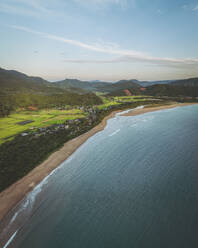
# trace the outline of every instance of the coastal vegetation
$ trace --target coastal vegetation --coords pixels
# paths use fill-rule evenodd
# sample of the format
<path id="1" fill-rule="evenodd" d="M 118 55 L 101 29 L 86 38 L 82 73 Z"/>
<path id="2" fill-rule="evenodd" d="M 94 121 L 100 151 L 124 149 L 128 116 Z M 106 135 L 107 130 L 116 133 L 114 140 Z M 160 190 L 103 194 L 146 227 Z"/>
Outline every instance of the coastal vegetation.
<path id="1" fill-rule="evenodd" d="M 52 83 L 37 77 L 31 77 L 16 71 L 11 71 L 0 69 L 0 192 L 25 175 L 43 161 L 53 152 L 61 147 L 66 142 L 86 132 L 101 122 L 103 118 L 115 110 L 134 108 L 141 105 L 148 106 L 157 106 L 167 104 L 171 102 L 194 102 L 198 101 L 197 79 L 178 82 L 169 82 L 166 84 L 152 85 L 148 82 L 148 87 L 145 87 L 146 82 L 140 82 L 136 80 L 122 80 L 115 83 L 97 82 L 86 82 L 78 80 L 64 80 L 60 82 Z"/>
<path id="2" fill-rule="evenodd" d="M 0 139 L 1 144 L 0 147 L 0 192 L 4 189 L 25 175 L 45 159 L 53 152 L 61 147 L 65 142 L 86 132 L 101 122 L 102 119 L 114 110 L 118 110 L 132 108 L 142 105 L 150 104 L 154 102 L 160 102 L 160 100 L 153 100 L 149 97 L 142 98 L 141 96 L 137 98 L 132 96 L 127 98 L 119 97 L 112 98 L 106 97 L 100 97 L 102 104 L 90 106 L 72 106 L 65 105 L 65 109 L 52 109 L 32 110 L 28 108 L 26 109 L 19 109 L 8 116 L 0 119 L 1 134 Z"/>
<path id="3" fill-rule="evenodd" d="M 0 125 L 1 129 L 0 136 L 0 144 L 9 140 L 13 139 L 15 135 L 20 134 L 20 133 L 25 135 L 25 131 L 32 133 L 36 131 L 36 130 L 40 128 L 44 128 L 55 124 L 61 124 L 67 121 L 67 120 L 71 120 L 79 118 L 82 118 L 86 116 L 86 113 L 79 109 L 60 110 L 56 109 L 43 109 L 41 110 L 19 110 L 15 112 L 4 118 L 0 118 Z"/>
<path id="4" fill-rule="evenodd" d="M 82 106 L 74 105 L 76 106 L 68 105 L 64 105 L 63 101 L 59 106 L 58 102 L 55 106 L 57 107 L 52 108 L 53 105 L 48 105 L 50 108 L 43 109 L 44 105 L 39 104 L 34 101 L 34 105 L 27 97 L 27 101 L 18 100 L 19 104 L 23 106 L 23 108 L 19 108 L 3 118 L 0 118 L 0 144 L 12 139 L 17 135 L 20 134 L 25 136 L 30 134 L 35 133 L 41 128 L 45 128 L 49 127 L 53 125 L 60 125 L 72 120 L 84 118 L 88 116 L 90 111 L 93 111 L 92 115 L 96 113 L 100 110 L 105 110 L 110 109 L 114 106 L 119 106 L 123 104 L 137 102 L 141 102 L 145 101 L 150 100 L 150 97 L 135 96 L 115 97 L 106 97 L 102 96 L 98 102 L 102 104 L 95 105 L 91 105 L 87 108 L 83 101 Z M 93 104 L 91 101 L 88 103 Z"/>

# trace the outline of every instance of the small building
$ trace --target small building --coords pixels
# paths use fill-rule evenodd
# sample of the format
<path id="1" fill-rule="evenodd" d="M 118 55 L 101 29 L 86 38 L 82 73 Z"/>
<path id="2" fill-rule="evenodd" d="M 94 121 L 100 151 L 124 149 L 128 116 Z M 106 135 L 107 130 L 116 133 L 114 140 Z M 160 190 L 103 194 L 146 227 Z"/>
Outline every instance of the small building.
<path id="1" fill-rule="evenodd" d="M 28 135 L 28 133 L 21 133 L 21 137 L 22 135 L 23 137 Z"/>

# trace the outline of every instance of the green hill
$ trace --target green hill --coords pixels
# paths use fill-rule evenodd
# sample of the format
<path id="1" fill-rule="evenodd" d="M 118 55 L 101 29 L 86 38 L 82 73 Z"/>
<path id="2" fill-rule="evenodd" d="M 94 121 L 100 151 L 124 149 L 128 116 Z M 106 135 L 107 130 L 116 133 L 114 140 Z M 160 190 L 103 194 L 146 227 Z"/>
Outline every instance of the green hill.
<path id="1" fill-rule="evenodd" d="M 80 99 L 79 95 L 85 95 L 89 93 L 89 98 L 95 96 L 96 103 L 99 101 L 95 95 L 90 94 L 98 92 L 113 96 L 121 96 L 129 94 L 133 95 L 142 94 L 157 96 L 181 96 L 198 97 L 198 78 L 194 78 L 174 81 L 156 81 L 155 84 L 150 85 L 134 79 L 130 80 L 123 80 L 113 83 L 104 82 L 98 81 L 91 82 L 74 79 L 67 79 L 60 81 L 54 82 L 52 83 L 39 77 L 31 77 L 19 72 L 12 70 L 5 70 L 0 67 L 0 96 L 19 94 L 27 94 L 47 96 L 51 95 L 55 95 L 64 94 L 60 98 L 65 98 L 70 99 L 71 103 L 76 102 L 73 99 Z M 142 90 L 143 85 L 149 85 L 144 89 Z M 30 99 L 40 98 L 35 96 Z M 44 99 L 46 97 L 40 97 Z M 72 96 L 72 100 L 70 97 Z"/>
<path id="2" fill-rule="evenodd" d="M 82 92 L 81 88 L 78 92 L 80 93 L 73 92 L 63 89 L 56 87 L 51 83 L 38 77 L 30 77 L 22 73 L 16 71 L 0 69 L 0 116 L 2 117 L 8 115 L 12 111 L 18 108 L 34 107 L 38 109 L 55 107 L 59 108 L 66 105 L 81 105 L 79 106 L 88 105 L 96 105 L 102 103 L 101 99 L 92 92 Z"/>
<path id="3" fill-rule="evenodd" d="M 1 68 L 0 69 L 0 88 L 1 92 L 7 93 L 10 94 L 18 92 L 22 93 L 39 93 L 39 92 L 48 94 L 49 93 L 59 93 L 62 91 L 58 88 L 55 88 L 47 81 L 41 78 L 37 77 L 30 77 L 22 73 L 12 70 L 5 70 Z"/>
<path id="4" fill-rule="evenodd" d="M 82 81 L 75 79 L 65 79 L 65 80 L 53 83 L 56 87 L 64 89 L 69 89 L 71 90 L 73 88 L 77 89 L 81 89 L 85 91 L 97 92 L 106 93 L 111 93 L 126 90 L 124 89 L 128 89 L 131 90 L 140 88 L 140 85 L 139 85 L 135 82 L 132 80 L 122 80 L 114 83 L 100 82 L 94 82 Z"/>
<path id="5" fill-rule="evenodd" d="M 165 96 L 174 97 L 178 96 L 187 97 L 198 97 L 198 87 L 193 86 L 189 86 L 179 85 L 169 84 L 171 85 L 156 85 L 150 86 L 146 88 L 145 94 L 149 95 L 158 96 Z"/>
<path id="6" fill-rule="evenodd" d="M 191 78 L 187 79 L 179 80 L 171 82 L 171 85 L 178 86 L 183 86 L 194 87 L 198 87 L 198 78 Z"/>

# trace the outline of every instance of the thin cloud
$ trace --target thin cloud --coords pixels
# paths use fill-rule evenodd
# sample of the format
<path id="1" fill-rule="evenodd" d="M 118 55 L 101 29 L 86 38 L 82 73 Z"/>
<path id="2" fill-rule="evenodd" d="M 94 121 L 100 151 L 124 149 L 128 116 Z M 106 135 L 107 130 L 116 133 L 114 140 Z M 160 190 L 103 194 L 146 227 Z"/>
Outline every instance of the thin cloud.
<path id="1" fill-rule="evenodd" d="M 163 15 L 163 11 L 160 9 L 158 9 L 157 12 L 158 15 Z"/>
<path id="2" fill-rule="evenodd" d="M 29 1 L 25 0 L 17 0 L 17 4 L 18 3 L 21 3 L 27 6 L 28 7 L 30 7 L 40 11 L 43 12 L 49 13 L 50 11 L 50 10 L 43 6 L 45 5 L 41 4 L 41 1 L 37 0 L 27 0 Z M 11 0 L 15 2 L 16 0 Z M 43 0 L 42 2 L 44 2 Z"/>
<path id="3" fill-rule="evenodd" d="M 194 11 L 198 11 L 198 5 L 193 8 Z"/>
<path id="4" fill-rule="evenodd" d="M 64 62 L 71 63 L 88 64 L 92 63 L 91 64 L 95 63 L 96 64 L 103 64 L 122 63 L 129 63 L 142 62 L 151 64 L 167 66 L 172 67 L 189 67 L 198 66 L 198 59 L 180 59 L 164 58 L 144 57 L 138 57 L 126 56 L 122 56 L 117 58 L 102 60 L 92 60 L 72 59 L 65 59 Z"/>
<path id="5" fill-rule="evenodd" d="M 0 4 L 0 12 L 2 12 L 12 14 L 34 16 L 38 16 L 41 14 L 49 14 L 53 12 L 44 6 L 42 2 L 42 5 L 41 2 L 37 0 L 27 0 L 29 1 L 23 0 L 6 0 L 8 1 L 3 0 Z"/>
<path id="6" fill-rule="evenodd" d="M 118 45 L 110 43 L 96 44 L 90 44 L 75 40 L 67 39 L 63 37 L 58 36 L 46 33 L 33 30 L 25 27 L 19 26 L 11 26 L 11 29 L 12 28 L 37 35 L 52 40 L 56 40 L 56 41 L 65 43 L 85 49 L 101 53 L 112 55 L 116 55 L 119 57 L 107 60 L 82 60 L 78 59 L 72 60 L 71 59 L 65 60 L 65 62 L 76 63 L 110 63 L 133 62 L 146 62 L 156 64 L 161 64 L 171 66 L 198 66 L 198 59 L 196 58 L 186 58 L 182 59 L 162 57 L 163 58 L 155 57 L 151 56 L 145 53 L 137 51 L 121 49 Z"/>
<path id="7" fill-rule="evenodd" d="M 87 3 L 91 4 L 89 3 L 98 4 L 106 4 L 111 3 L 116 4 L 120 4 L 124 1 L 122 0 L 75 0 L 73 1 L 83 3 Z"/>
<path id="8" fill-rule="evenodd" d="M 84 43 L 80 41 L 68 39 L 58 36 L 42 32 L 36 31 L 22 26 L 18 26 L 14 25 L 9 27 L 26 32 L 41 36 L 48 39 L 54 40 L 65 43 L 80 47 L 86 49 L 98 52 L 100 52 L 108 54 L 123 55 L 140 56 L 144 56 L 144 54 L 143 53 L 131 50 L 125 50 L 119 49 L 119 46 L 115 44 L 109 43 L 100 43 L 92 44 Z"/>
<path id="9" fill-rule="evenodd" d="M 96 6 L 102 6 L 111 5 L 115 5 L 119 6 L 123 8 L 126 8 L 128 1 L 129 0 L 73 0 L 73 1 L 82 5 L 91 6 L 95 5 Z"/>
<path id="10" fill-rule="evenodd" d="M 198 11 L 198 5 L 194 6 L 191 2 L 191 4 L 186 4 L 182 6 L 183 9 L 189 11 Z"/>

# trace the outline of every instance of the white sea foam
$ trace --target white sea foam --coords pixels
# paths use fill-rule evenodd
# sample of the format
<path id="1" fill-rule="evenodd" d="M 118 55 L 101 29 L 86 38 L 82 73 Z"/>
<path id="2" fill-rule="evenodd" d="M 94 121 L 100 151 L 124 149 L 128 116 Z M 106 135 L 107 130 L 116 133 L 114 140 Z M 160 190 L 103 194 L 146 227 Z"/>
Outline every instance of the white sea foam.
<path id="1" fill-rule="evenodd" d="M 144 108 L 143 104 L 142 106 L 139 106 L 135 108 L 126 110 L 118 113 L 114 116 L 119 116 L 125 114 L 126 114 L 131 111 L 138 109 L 143 109 Z"/>
<path id="2" fill-rule="evenodd" d="M 18 231 L 19 230 L 15 231 L 15 232 L 10 238 L 7 242 L 3 247 L 3 248 L 7 248 L 11 242 L 12 242 L 16 235 Z"/>
<path id="3" fill-rule="evenodd" d="M 73 155 L 70 157 L 64 162 L 59 166 L 56 168 L 47 176 L 29 193 L 27 195 L 21 203 L 18 208 L 18 211 L 15 212 L 9 223 L 6 228 L 6 230 L 9 230 L 12 225 L 20 214 L 26 213 L 27 209 L 31 211 L 31 210 L 34 205 L 35 200 L 38 194 L 41 192 L 44 185 L 47 184 L 49 179 L 53 174 L 64 166 L 64 164 L 69 162 L 73 159 Z M 7 242 L 3 248 L 6 248 L 12 241 L 16 235 L 18 231 L 18 229 L 11 237 Z"/>
<path id="4" fill-rule="evenodd" d="M 60 165 L 59 167 L 55 169 L 47 176 L 32 190 L 34 191 L 32 191 L 27 195 L 25 203 L 23 204 L 22 209 L 24 209 L 31 205 L 33 205 L 33 204 L 35 201 L 37 195 L 41 192 L 44 185 L 47 184 L 48 180 L 56 171 L 60 169 Z"/>
<path id="5" fill-rule="evenodd" d="M 136 107 L 136 109 L 143 109 L 144 107 L 144 105 L 143 105 Z"/>
<path id="6" fill-rule="evenodd" d="M 142 123 L 144 123 L 150 121 L 154 119 L 154 118 L 153 114 L 152 116 L 145 116 L 145 114 L 141 116 L 137 116 L 133 117 L 131 124 L 131 127 L 135 127 L 141 124 Z"/>
<path id="7" fill-rule="evenodd" d="M 119 132 L 120 132 L 120 129 L 117 129 L 117 130 L 113 132 L 113 133 L 109 135 L 110 137 L 113 136 Z"/>
<path id="8" fill-rule="evenodd" d="M 39 183 L 33 190 L 29 193 L 28 194 L 21 204 L 20 208 L 18 210 L 13 216 L 10 221 L 9 226 L 16 220 L 17 216 L 28 208 L 32 208 L 33 206 L 37 195 L 41 192 L 44 185 L 47 184 L 49 178 L 58 170 L 62 167 L 64 163 L 63 164 L 55 169 Z"/>
<path id="9" fill-rule="evenodd" d="M 144 118 L 143 117 L 142 122 L 146 122 L 152 120 L 153 118 L 153 116 L 149 116 Z"/>
<path id="10" fill-rule="evenodd" d="M 73 157 L 71 156 L 64 162 L 67 163 L 68 163 L 72 161 L 73 159 Z"/>
<path id="11" fill-rule="evenodd" d="M 18 215 L 18 212 L 16 212 L 12 218 L 10 222 L 11 225 L 15 220 Z"/>
<path id="12" fill-rule="evenodd" d="M 16 220 L 17 216 L 27 209 L 28 208 L 30 208 L 31 209 L 34 205 L 35 200 L 38 194 L 41 192 L 44 185 L 47 184 L 49 178 L 66 163 L 69 163 L 73 158 L 73 156 L 71 156 L 61 165 L 55 169 L 38 184 L 26 197 L 21 204 L 17 212 L 15 212 L 9 223 L 8 228 Z M 116 114 L 115 117 L 117 117 L 121 115 L 129 112 L 136 109 L 140 109 L 144 108 L 144 106 L 140 106 L 135 108 L 126 110 Z M 15 236 L 17 232 L 17 230 L 12 236 L 7 243 L 3 248 L 6 248 L 10 243 Z M 109 137 L 116 135 L 119 131 L 120 133 L 120 129 L 118 129 L 108 136 L 111 136 Z"/>

